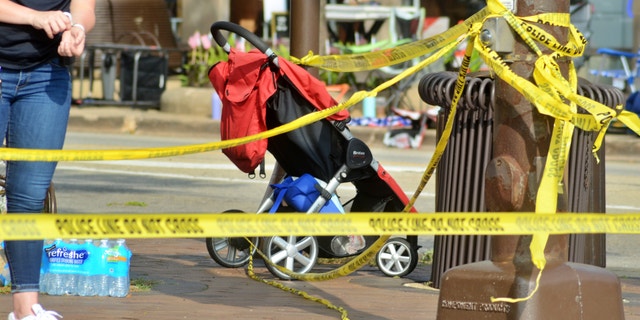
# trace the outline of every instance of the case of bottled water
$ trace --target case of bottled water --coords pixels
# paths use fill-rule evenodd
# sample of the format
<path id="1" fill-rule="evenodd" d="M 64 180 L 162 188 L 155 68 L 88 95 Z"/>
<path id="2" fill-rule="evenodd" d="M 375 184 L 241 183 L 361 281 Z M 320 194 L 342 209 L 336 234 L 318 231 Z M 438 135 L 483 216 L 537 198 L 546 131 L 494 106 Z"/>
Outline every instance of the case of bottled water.
<path id="1" fill-rule="evenodd" d="M 61 239 L 57 239 L 52 242 L 46 241 L 43 252 L 40 283 L 41 291 L 51 295 L 58 295 L 103 296 L 124 297 L 128 295 L 130 282 L 129 274 L 131 253 L 123 238 L 113 243 L 107 239 L 101 239 L 97 247 L 92 239 L 88 239 L 80 243 L 75 239 L 70 239 L 67 243 Z"/>

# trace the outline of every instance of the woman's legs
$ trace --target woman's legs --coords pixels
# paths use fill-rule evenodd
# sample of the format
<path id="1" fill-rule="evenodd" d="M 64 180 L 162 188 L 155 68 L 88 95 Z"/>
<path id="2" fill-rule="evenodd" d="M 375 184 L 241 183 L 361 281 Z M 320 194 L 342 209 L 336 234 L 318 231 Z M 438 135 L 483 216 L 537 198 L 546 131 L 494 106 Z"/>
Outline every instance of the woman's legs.
<path id="1" fill-rule="evenodd" d="M 0 104 L 0 132 L 6 132 L 6 143 L 8 147 L 15 148 L 48 149 L 61 149 L 65 138 L 71 95 L 70 75 L 66 67 L 55 64 L 46 64 L 31 70 L 22 72 L 7 70 L 0 71 L 2 82 L 2 100 Z M 47 190 L 51 182 L 56 165 L 52 162 L 23 162 L 11 161 L 7 163 L 6 184 L 7 208 L 9 213 L 38 213 L 42 212 Z M 19 319 L 32 313 L 31 306 L 36 303 L 38 298 L 40 269 L 43 240 L 35 241 L 5 241 L 5 250 L 11 273 L 15 315 Z"/>

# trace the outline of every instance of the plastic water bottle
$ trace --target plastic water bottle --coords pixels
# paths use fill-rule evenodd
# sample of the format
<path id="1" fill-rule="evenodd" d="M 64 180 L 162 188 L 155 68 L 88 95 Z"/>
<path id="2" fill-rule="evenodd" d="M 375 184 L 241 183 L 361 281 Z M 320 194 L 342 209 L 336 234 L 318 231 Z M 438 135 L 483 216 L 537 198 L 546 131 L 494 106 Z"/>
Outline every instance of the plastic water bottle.
<path id="1" fill-rule="evenodd" d="M 116 245 L 111 250 L 111 254 L 108 258 L 108 262 L 110 269 L 113 268 L 112 279 L 109 292 L 112 297 L 124 297 L 128 295 L 130 285 L 129 272 L 131 253 L 126 244 L 124 239 L 118 239 Z"/>
<path id="2" fill-rule="evenodd" d="M 61 253 L 65 244 L 62 239 L 56 239 L 52 245 L 44 248 L 44 253 L 48 262 L 49 267 L 44 286 L 47 294 L 52 295 L 60 295 L 64 294 L 64 282 L 65 270 L 64 272 L 65 265 L 59 262 Z"/>
<path id="3" fill-rule="evenodd" d="M 92 239 L 86 239 L 80 248 L 82 249 L 77 253 L 80 258 L 84 252 L 85 258 L 79 268 L 80 273 L 77 276 L 77 294 L 81 296 L 93 296 L 97 294 L 96 291 L 95 276 L 96 271 L 94 266 L 96 258 L 95 255 L 97 247 L 94 244 Z"/>
<path id="4" fill-rule="evenodd" d="M 70 239 L 66 246 L 66 250 L 64 250 L 61 262 L 63 266 L 63 277 L 64 281 L 63 286 L 64 290 L 64 294 L 71 295 L 75 295 L 77 292 L 77 282 L 80 266 L 75 264 L 76 257 L 76 253 L 80 248 L 80 246 L 77 239 Z"/>
<path id="5" fill-rule="evenodd" d="M 39 282 L 40 292 L 47 293 L 47 286 L 49 282 L 49 274 L 50 276 L 49 267 L 49 260 L 47 254 L 47 248 L 51 247 L 54 242 L 50 240 L 45 240 L 43 245 L 42 256 L 41 261 L 40 276 Z"/>
<path id="6" fill-rule="evenodd" d="M 95 275 L 96 293 L 99 296 L 109 296 L 109 291 L 110 281 L 109 270 L 107 260 L 107 256 L 109 252 L 109 239 L 102 239 L 96 251 L 95 257 L 98 258 L 94 262 Z"/>

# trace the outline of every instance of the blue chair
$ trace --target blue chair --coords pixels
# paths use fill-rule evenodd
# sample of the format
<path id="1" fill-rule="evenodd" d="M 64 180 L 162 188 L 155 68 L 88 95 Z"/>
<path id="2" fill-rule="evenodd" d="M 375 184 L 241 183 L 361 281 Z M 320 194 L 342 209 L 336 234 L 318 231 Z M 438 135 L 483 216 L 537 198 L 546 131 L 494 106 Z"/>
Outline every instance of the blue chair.
<path id="1" fill-rule="evenodd" d="M 590 74 L 596 76 L 596 83 L 602 77 L 612 79 L 613 85 L 622 90 L 628 88 L 630 93 L 635 92 L 636 90 L 635 81 L 638 76 L 640 60 L 640 52 L 636 53 L 625 51 L 616 50 L 608 48 L 600 48 L 595 53 L 601 56 L 600 65 L 599 69 L 595 70 L 594 69 L 590 70 Z M 605 64 L 612 59 L 617 59 L 622 67 L 622 69 L 605 69 Z M 629 60 L 633 61 L 631 65 Z"/>

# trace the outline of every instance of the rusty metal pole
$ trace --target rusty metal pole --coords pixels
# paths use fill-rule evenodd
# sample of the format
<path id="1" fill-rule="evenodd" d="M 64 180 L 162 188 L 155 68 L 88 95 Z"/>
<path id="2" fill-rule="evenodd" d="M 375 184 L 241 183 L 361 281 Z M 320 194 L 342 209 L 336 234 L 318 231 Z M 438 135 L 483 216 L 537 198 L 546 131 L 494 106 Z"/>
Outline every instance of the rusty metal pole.
<path id="1" fill-rule="evenodd" d="M 291 41 L 290 48 L 292 56 L 299 57 L 305 56 L 310 50 L 317 54 L 319 53 L 320 43 L 319 34 L 320 36 L 320 20 L 321 4 L 320 0 L 290 0 Z M 317 77 L 318 73 L 317 69 L 312 69 L 308 71 Z"/>
<path id="2" fill-rule="evenodd" d="M 486 193 L 487 208 L 489 212 L 534 212 L 538 187 L 548 152 L 553 128 L 553 118 L 540 114 L 530 102 L 503 80 L 497 78 L 495 90 L 494 147 L 493 158 L 487 169 L 486 190 L 492 190 Z M 493 236 L 491 249 L 493 261 L 502 262 L 514 261 L 519 269 L 526 268 L 526 272 L 531 273 L 529 246 L 532 237 Z M 523 41 L 516 41 L 513 50 L 514 58 L 509 66 L 516 74 L 532 82 L 535 59 L 529 59 L 535 55 Z M 516 11 L 519 16 L 528 16 L 543 12 L 568 12 L 569 0 L 535 1 L 516 1 Z M 549 265 L 566 262 L 568 255 L 568 235 L 550 236 L 544 253 Z M 545 28 L 560 41 L 566 42 L 568 29 L 557 27 Z M 558 212 L 567 212 L 566 199 L 562 196 L 558 201 Z M 563 72 L 567 70 L 568 61 L 558 61 Z M 517 292 L 517 296 L 526 296 L 526 287 L 524 292 Z"/>
<path id="3" fill-rule="evenodd" d="M 557 235 L 549 238 L 545 251 L 546 264 L 538 290 L 529 300 L 515 303 L 491 303 L 490 297 L 524 298 L 528 296 L 536 286 L 536 277 L 540 271 L 532 264 L 529 246 L 533 236 L 497 236 L 492 238 L 491 260 L 465 265 L 450 269 L 443 276 L 438 308 L 438 319 L 615 319 L 624 319 L 620 285 L 616 276 L 604 269 L 588 265 L 568 263 L 568 235 Z M 486 169 L 485 187 L 487 211 L 492 212 L 534 212 L 537 192 L 549 148 L 553 126 L 553 119 L 538 112 L 533 105 L 507 83 L 497 78 L 495 88 L 493 157 Z M 531 81 L 536 55 L 520 38 L 516 38 L 512 52 L 503 58 L 517 75 Z M 550 12 L 568 13 L 570 0 L 516 0 L 514 4 L 516 16 L 528 16 Z M 566 43 L 568 29 L 560 27 L 539 26 L 552 34 L 562 43 Z M 563 195 L 558 200 L 558 212 L 567 212 L 567 201 Z M 569 60 L 559 61 L 562 72 L 567 75 Z"/>

